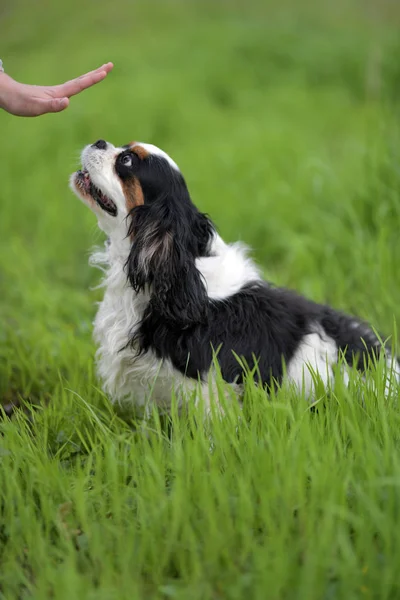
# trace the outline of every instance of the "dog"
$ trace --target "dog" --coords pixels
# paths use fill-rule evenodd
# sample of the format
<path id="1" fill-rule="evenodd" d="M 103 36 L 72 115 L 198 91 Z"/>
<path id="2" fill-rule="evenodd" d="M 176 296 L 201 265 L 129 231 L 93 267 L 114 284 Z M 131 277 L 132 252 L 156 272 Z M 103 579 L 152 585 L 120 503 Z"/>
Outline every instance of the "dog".
<path id="1" fill-rule="evenodd" d="M 159 148 L 150 144 L 134 142 L 118 148 L 102 139 L 84 148 L 81 156 L 82 168 L 71 176 L 71 189 L 96 215 L 99 226 L 108 237 L 104 250 L 93 253 L 90 263 L 104 269 L 104 296 L 94 321 L 94 338 L 98 345 L 97 358 L 98 371 L 104 390 L 112 401 L 142 412 L 153 403 L 168 410 L 173 395 L 182 403 L 190 392 L 201 393 L 209 410 L 216 362 L 224 381 L 235 390 L 242 390 L 247 368 L 254 371 L 257 382 L 267 388 L 288 380 L 313 399 L 316 379 L 327 386 L 337 373 L 335 365 L 340 364 L 343 377 L 349 377 L 343 364 L 364 371 L 371 362 L 383 354 L 389 368 L 399 377 L 399 364 L 385 348 L 370 326 L 356 318 L 338 312 L 328 306 L 315 303 L 289 290 L 277 288 L 265 280 L 242 243 L 225 244 L 209 217 L 198 210 L 192 201 L 183 175 L 174 160 Z"/>

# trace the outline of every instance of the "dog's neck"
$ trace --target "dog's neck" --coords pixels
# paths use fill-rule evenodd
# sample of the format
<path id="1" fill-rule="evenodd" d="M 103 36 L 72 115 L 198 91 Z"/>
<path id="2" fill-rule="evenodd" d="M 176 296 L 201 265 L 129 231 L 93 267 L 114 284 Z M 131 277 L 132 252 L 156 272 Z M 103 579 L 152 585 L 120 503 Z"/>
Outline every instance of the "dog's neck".
<path id="1" fill-rule="evenodd" d="M 115 235 L 110 235 L 106 241 L 103 248 L 96 248 L 90 258 L 90 265 L 100 269 L 104 273 L 104 277 L 100 285 L 107 288 L 111 287 L 121 289 L 129 286 L 125 269 L 125 265 L 129 252 L 131 243 L 128 237 L 123 237 Z"/>
<path id="2" fill-rule="evenodd" d="M 118 235 L 114 233 L 109 236 L 105 244 L 108 252 L 110 266 L 115 262 L 121 262 L 125 263 L 129 254 L 131 246 L 131 241 L 127 234 L 124 236 Z"/>
<path id="3" fill-rule="evenodd" d="M 249 282 L 261 279 L 259 271 L 247 254 L 247 248 L 239 243 L 228 245 L 218 236 L 214 237 L 211 247 L 211 256 L 196 259 L 196 266 L 201 273 L 206 285 L 209 297 L 213 299 L 223 299 L 232 295 L 240 290 L 243 285 Z M 90 259 L 90 264 L 101 269 L 105 275 L 100 285 L 117 293 L 128 292 L 133 295 L 137 296 L 129 284 L 125 268 L 126 261 L 130 251 L 131 241 L 128 236 L 121 238 L 121 236 L 111 235 L 106 242 L 103 250 L 95 250 Z"/>

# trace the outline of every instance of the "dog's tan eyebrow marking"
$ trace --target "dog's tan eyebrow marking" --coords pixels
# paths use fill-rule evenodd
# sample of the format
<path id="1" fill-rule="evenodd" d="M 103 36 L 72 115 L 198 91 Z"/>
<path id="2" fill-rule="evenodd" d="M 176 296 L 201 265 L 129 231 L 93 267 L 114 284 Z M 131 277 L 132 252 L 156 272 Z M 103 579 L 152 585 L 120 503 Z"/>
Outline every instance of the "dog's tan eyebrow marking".
<path id="1" fill-rule="evenodd" d="M 130 150 L 136 154 L 142 160 L 148 157 L 150 154 L 146 149 L 136 142 L 132 142 L 130 145 Z"/>

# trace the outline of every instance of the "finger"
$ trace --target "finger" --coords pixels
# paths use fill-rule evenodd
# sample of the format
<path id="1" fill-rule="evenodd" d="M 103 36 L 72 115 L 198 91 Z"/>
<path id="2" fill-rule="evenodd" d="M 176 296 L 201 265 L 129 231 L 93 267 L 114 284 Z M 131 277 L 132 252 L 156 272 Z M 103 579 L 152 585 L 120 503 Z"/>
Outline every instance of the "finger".
<path id="1" fill-rule="evenodd" d="M 113 69 L 114 65 L 112 62 L 108 62 L 99 67 L 80 76 L 78 79 L 82 77 L 102 71 L 106 71 L 108 73 Z"/>
<path id="2" fill-rule="evenodd" d="M 64 110 L 68 107 L 69 103 L 69 99 L 66 97 L 62 98 L 47 99 L 37 98 L 32 104 L 29 111 L 31 116 L 39 116 L 47 113 L 51 113 L 60 112 Z"/>
<path id="3" fill-rule="evenodd" d="M 60 95 L 70 97 L 79 93 L 101 81 L 107 76 L 107 71 L 96 71 L 92 73 L 89 73 L 74 80 L 69 81 L 64 84 L 57 86 L 57 95 Z"/>
<path id="4" fill-rule="evenodd" d="M 113 68 L 114 66 L 112 62 L 108 62 L 97 68 L 84 74 L 83 74 L 76 78 L 70 81 L 74 81 L 85 78 L 88 76 L 96 74 L 104 71 L 108 74 Z"/>
<path id="5" fill-rule="evenodd" d="M 93 71 L 87 73 L 75 79 L 54 87 L 58 97 L 61 96 L 71 97 L 96 84 L 103 80 L 112 69 L 114 64 L 108 62 L 107 64 Z"/>

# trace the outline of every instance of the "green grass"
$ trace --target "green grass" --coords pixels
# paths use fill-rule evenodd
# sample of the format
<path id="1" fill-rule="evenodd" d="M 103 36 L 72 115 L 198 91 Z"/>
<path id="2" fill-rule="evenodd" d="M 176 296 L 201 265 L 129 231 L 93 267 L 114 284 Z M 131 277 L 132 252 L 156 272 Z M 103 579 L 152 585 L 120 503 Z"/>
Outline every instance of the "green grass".
<path id="1" fill-rule="evenodd" d="M 122 145 L 135 138 L 161 146 L 180 163 L 197 206 L 210 213 L 226 240 L 242 239 L 253 247 L 255 257 L 273 281 L 370 320 L 381 332 L 398 335 L 400 174 L 398 89 L 400 84 L 399 7 L 390 1 L 375 2 L 216 1 L 56 3 L 5 0 L 0 9 L 1 58 L 10 74 L 29 83 L 57 82 L 112 59 L 117 66 L 106 82 L 73 100 L 67 112 L 26 121 L 0 113 L 0 401 L 31 403 L 40 406 L 30 419 L 21 411 L 0 423 L 0 598 L 124 600 L 134 598 L 322 600 L 362 598 L 400 598 L 399 569 L 400 462 L 398 389 L 384 400 L 382 367 L 372 371 L 375 388 L 354 378 L 348 390 L 339 383 L 329 398 L 322 392 L 317 412 L 311 412 L 304 399 L 287 389 L 270 399 L 249 383 L 243 415 L 234 403 L 226 408 L 226 417 L 204 425 L 194 410 L 168 428 L 156 416 L 144 431 L 135 431 L 116 415 L 95 380 L 91 323 L 101 291 L 93 291 L 100 274 L 87 266 L 89 248 L 102 240 L 91 213 L 67 190 L 68 175 L 76 168 L 80 147 L 101 137 Z"/>

